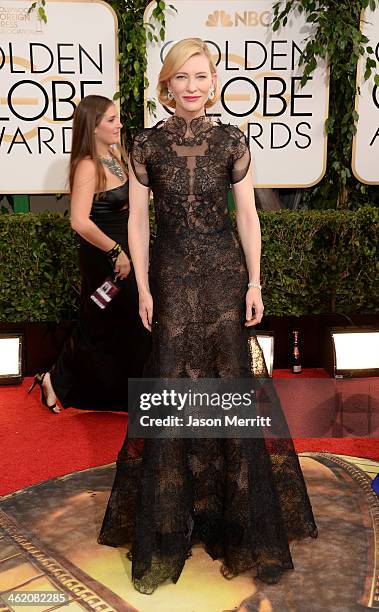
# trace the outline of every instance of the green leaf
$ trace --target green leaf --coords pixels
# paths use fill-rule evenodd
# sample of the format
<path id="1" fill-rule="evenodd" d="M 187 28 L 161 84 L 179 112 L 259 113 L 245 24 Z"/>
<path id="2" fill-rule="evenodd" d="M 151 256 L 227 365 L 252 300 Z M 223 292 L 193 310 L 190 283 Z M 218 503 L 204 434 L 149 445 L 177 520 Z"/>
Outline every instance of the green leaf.
<path id="1" fill-rule="evenodd" d="M 317 62 L 316 57 L 313 57 L 310 62 L 309 64 L 310 68 L 312 71 L 316 69 L 317 67 Z"/>

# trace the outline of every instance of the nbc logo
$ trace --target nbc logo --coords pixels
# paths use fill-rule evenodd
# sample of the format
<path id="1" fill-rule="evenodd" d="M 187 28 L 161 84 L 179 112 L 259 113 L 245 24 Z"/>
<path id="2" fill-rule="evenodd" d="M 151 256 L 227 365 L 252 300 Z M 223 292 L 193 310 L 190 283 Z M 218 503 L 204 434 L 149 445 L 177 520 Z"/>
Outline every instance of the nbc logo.
<path id="1" fill-rule="evenodd" d="M 230 15 L 223 10 L 215 10 L 213 13 L 209 14 L 206 22 L 206 26 L 213 27 L 220 25 L 224 27 L 232 27 L 233 23 Z"/>
<path id="2" fill-rule="evenodd" d="M 268 27 L 270 24 L 272 16 L 270 11 L 264 11 L 260 13 L 253 11 L 245 11 L 240 13 L 236 12 L 234 14 L 230 14 L 223 10 L 216 10 L 209 14 L 207 19 L 205 25 L 209 27 L 237 27 L 241 26 L 254 27 L 259 26 Z"/>

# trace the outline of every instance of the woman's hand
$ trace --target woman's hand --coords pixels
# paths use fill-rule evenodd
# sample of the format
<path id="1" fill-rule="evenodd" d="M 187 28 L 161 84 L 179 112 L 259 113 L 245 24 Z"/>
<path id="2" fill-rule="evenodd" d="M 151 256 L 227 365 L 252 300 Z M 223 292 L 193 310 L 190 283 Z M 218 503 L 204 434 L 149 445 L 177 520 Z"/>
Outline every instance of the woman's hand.
<path id="1" fill-rule="evenodd" d="M 126 279 L 130 272 L 131 268 L 130 260 L 127 256 L 124 251 L 121 251 L 118 256 L 115 263 L 114 270 L 116 274 L 116 278 L 122 279 Z"/>
<path id="2" fill-rule="evenodd" d="M 248 327 L 253 326 L 261 322 L 263 315 L 264 308 L 262 300 L 261 293 L 260 289 L 256 288 L 249 288 L 246 295 L 246 319 L 245 326 Z"/>
<path id="3" fill-rule="evenodd" d="M 139 300 L 139 313 L 143 324 L 145 328 L 151 331 L 152 327 L 153 307 L 153 301 L 151 293 L 147 292 L 140 295 Z"/>

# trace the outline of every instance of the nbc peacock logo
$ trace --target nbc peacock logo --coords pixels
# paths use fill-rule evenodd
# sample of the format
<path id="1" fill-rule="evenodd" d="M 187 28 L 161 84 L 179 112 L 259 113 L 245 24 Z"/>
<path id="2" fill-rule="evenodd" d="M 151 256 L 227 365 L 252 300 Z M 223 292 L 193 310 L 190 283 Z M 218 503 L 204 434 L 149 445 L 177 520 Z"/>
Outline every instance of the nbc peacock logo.
<path id="1" fill-rule="evenodd" d="M 215 27 L 219 26 L 226 27 L 233 27 L 233 22 L 229 14 L 222 10 L 216 10 L 212 12 L 214 13 L 209 14 L 206 22 L 206 26 L 211 27 Z"/>

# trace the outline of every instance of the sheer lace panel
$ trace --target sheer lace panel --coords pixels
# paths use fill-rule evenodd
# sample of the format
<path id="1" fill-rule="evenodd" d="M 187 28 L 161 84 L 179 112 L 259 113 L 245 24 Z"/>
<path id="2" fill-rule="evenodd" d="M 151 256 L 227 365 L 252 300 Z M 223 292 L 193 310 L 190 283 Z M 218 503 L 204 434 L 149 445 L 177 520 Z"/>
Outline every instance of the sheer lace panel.
<path id="1" fill-rule="evenodd" d="M 147 187 L 149 186 L 149 181 L 147 169 L 146 164 L 146 146 L 148 142 L 148 130 L 146 130 L 141 133 L 134 139 L 130 153 L 129 159 L 131 163 L 134 173 L 139 182 L 143 185 Z"/>
<path id="2" fill-rule="evenodd" d="M 226 129 L 229 132 L 231 140 L 231 157 L 230 178 L 230 182 L 233 184 L 240 182 L 246 175 L 250 166 L 251 158 L 247 140 L 244 134 L 239 129 L 234 126 L 227 126 Z"/>
<path id="3" fill-rule="evenodd" d="M 135 175 L 141 184 L 153 187 L 155 197 L 162 195 L 162 189 L 168 188 L 173 192 L 177 192 L 187 185 L 187 193 L 193 193 L 195 186 L 197 190 L 207 186 L 208 190 L 224 188 L 228 183 L 237 183 L 245 177 L 249 168 L 251 157 L 246 137 L 236 126 L 219 123 L 214 124 L 210 119 L 204 116 L 193 119 L 188 126 L 182 117 L 174 115 L 164 122 L 160 122 L 154 127 L 143 130 L 133 141 L 130 158 Z M 156 171 L 157 166 L 164 170 L 164 176 L 160 177 Z M 228 177 L 223 173 L 228 169 Z"/>

